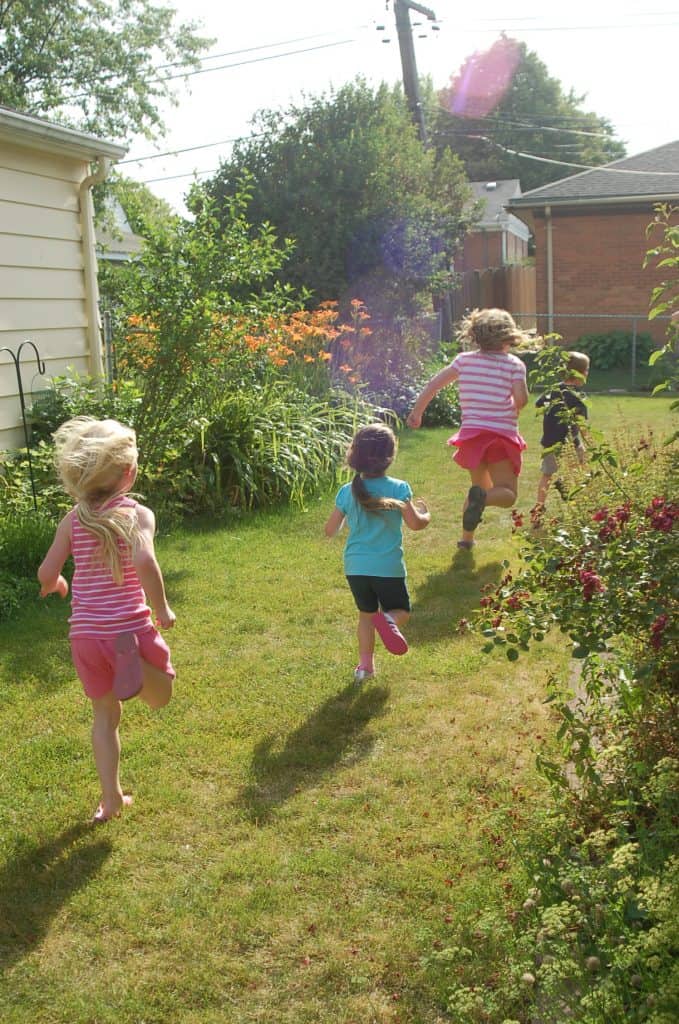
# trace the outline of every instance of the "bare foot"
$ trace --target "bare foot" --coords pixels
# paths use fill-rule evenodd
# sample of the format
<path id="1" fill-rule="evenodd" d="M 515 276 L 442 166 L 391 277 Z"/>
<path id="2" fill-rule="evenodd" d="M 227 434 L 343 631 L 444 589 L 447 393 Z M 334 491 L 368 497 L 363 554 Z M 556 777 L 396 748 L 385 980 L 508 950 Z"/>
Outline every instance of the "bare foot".
<path id="1" fill-rule="evenodd" d="M 130 795 L 123 795 L 119 805 L 111 809 L 104 806 L 102 801 L 99 805 L 93 816 L 92 821 L 93 824 L 102 824 L 120 816 L 121 812 L 124 807 L 129 806 L 133 803 L 133 797 Z"/>

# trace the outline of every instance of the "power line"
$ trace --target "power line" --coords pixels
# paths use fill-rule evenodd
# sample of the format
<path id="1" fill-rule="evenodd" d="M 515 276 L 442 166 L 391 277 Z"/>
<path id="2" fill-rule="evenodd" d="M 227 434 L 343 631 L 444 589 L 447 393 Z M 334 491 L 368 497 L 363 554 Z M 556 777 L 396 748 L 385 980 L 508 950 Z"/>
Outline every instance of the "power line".
<path id="1" fill-rule="evenodd" d="M 212 72 L 276 59 L 335 47 L 355 42 L 355 39 L 351 38 L 320 45 L 286 52 L 232 63 L 209 68 L 202 68 L 189 72 L 161 77 L 154 80 L 160 82 L 166 82 L 180 78 L 186 78 L 198 75 Z"/>
<path id="2" fill-rule="evenodd" d="M 158 182 L 174 180 L 184 178 L 209 174 L 214 174 L 218 172 L 220 168 L 215 168 L 207 170 L 186 172 L 182 174 L 160 177 L 149 179 L 144 179 L 139 182 L 142 184 L 148 184 Z"/>
<path id="3" fill-rule="evenodd" d="M 671 177 L 676 179 L 679 175 L 678 171 L 648 171 L 639 169 L 623 168 L 614 167 L 609 164 L 592 166 L 579 163 L 557 160 L 517 151 L 504 146 L 485 136 L 476 134 L 469 134 L 467 137 L 484 141 L 491 145 L 496 147 L 511 155 L 540 162 L 576 168 L 587 171 L 601 171 L 609 173 L 640 175 L 658 177 Z"/>
<path id="4" fill-rule="evenodd" d="M 536 32 L 555 32 L 615 30 L 634 28 L 642 29 L 672 27 L 678 25 L 677 21 L 663 22 L 652 21 L 627 24 L 621 23 L 614 23 L 595 25 L 559 25 L 525 26 L 521 24 L 511 24 L 519 19 L 506 19 L 492 24 L 455 24 L 455 30 L 457 34 L 463 33 L 467 34 L 481 32 L 485 33 L 492 32 L 514 31 L 523 33 Z M 676 12 L 663 12 L 672 17 L 676 17 Z M 447 19 L 438 19 L 438 24 L 445 24 Z"/>
<path id="5" fill-rule="evenodd" d="M 139 158 L 129 158 L 117 162 L 117 166 L 123 164 L 138 163 L 169 156 L 176 156 L 185 153 L 237 142 L 252 139 L 265 137 L 259 133 L 254 135 L 233 137 L 233 138 L 210 143 L 181 148 L 177 148 L 160 153 L 143 156 Z"/>
<path id="6" fill-rule="evenodd" d="M 356 42 L 355 38 L 349 38 L 312 47 L 305 48 L 232 63 L 215 67 L 200 68 L 173 75 L 162 76 L 148 81 L 162 83 L 190 77 L 201 74 L 280 58 L 348 44 Z M 232 51 L 233 54 L 251 52 L 255 50 L 272 48 L 287 43 L 281 42 L 280 43 L 266 44 L 260 47 L 253 47 Z M 80 93 L 63 99 L 63 103 L 72 103 L 78 100 L 90 97 L 91 93 Z M 101 76 L 99 81 L 105 81 L 117 78 L 118 74 L 111 74 L 107 76 Z M 174 64 L 160 65 L 155 70 L 161 70 L 165 67 L 181 66 L 181 61 Z M 225 56 L 230 54 L 210 56 L 200 60 L 216 59 L 220 56 Z M 330 33 L 323 33 L 318 36 L 327 35 Z M 359 30 L 366 26 L 358 26 Z"/>
<path id="7" fill-rule="evenodd" d="M 324 37 L 335 34 L 334 32 L 324 32 L 280 41 L 272 43 L 238 49 L 233 51 L 228 51 L 223 53 L 206 55 L 199 59 L 200 63 L 211 60 L 267 49 L 275 48 L 279 46 L 286 46 L 294 43 L 301 42 Z M 172 67 L 183 66 L 183 62 L 176 62 L 159 65 L 154 69 L 158 71 Z M 369 26 L 366 23 L 341 31 L 359 31 Z"/>
<path id="8" fill-rule="evenodd" d="M 500 129 L 504 126 L 518 127 L 526 130 L 573 134 L 588 137 L 611 140 L 612 136 L 604 132 L 595 132 L 577 128 L 570 128 L 563 126 L 550 126 L 527 121 L 516 121 L 499 117 L 493 117 L 484 127 L 484 131 L 489 131 Z M 465 120 L 440 106 L 441 111 L 451 117 L 460 120 Z M 582 118 L 573 118 L 582 124 Z M 486 120 L 485 118 L 479 117 L 474 120 Z M 449 129 L 454 132 L 454 128 Z"/>

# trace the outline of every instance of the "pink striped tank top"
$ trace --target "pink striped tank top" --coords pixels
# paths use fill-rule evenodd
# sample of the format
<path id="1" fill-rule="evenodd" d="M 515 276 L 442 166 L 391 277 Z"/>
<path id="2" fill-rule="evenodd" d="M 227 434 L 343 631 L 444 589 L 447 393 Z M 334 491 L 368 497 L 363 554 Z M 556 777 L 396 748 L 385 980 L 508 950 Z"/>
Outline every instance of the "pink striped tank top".
<path id="1" fill-rule="evenodd" d="M 518 437 L 518 414 L 512 398 L 513 383 L 526 382 L 526 366 L 514 353 L 474 351 L 458 353 L 451 366 L 457 371 L 461 411 L 461 428 L 468 436 L 473 432 L 487 431 L 514 438 Z"/>
<path id="2" fill-rule="evenodd" d="M 152 625 L 151 612 L 132 561 L 131 552 L 122 540 L 118 540 L 123 574 L 123 584 L 115 584 L 111 570 L 98 559 L 97 552 L 99 543 L 96 537 L 82 526 L 74 509 L 71 515 L 71 543 L 75 569 L 71 587 L 72 601 L 69 637 L 110 639 L 122 632 L 143 630 Z M 110 505 L 136 509 L 137 503 L 125 495 L 111 500 Z"/>

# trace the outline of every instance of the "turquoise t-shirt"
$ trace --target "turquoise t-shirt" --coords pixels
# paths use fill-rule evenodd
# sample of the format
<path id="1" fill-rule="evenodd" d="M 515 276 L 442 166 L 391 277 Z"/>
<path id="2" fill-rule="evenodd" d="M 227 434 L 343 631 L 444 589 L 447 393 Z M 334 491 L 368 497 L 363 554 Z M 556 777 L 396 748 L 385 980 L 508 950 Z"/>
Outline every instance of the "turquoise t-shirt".
<path id="1" fill-rule="evenodd" d="M 336 497 L 336 506 L 346 517 L 349 532 L 344 551 L 344 567 L 346 575 L 354 575 L 402 578 L 406 576 L 402 545 L 402 515 L 399 509 L 374 512 L 367 511 L 354 499 L 350 483 L 341 487 Z M 412 499 L 412 490 L 407 482 L 386 476 L 364 479 L 366 489 L 372 496 L 395 498 L 403 502 Z"/>

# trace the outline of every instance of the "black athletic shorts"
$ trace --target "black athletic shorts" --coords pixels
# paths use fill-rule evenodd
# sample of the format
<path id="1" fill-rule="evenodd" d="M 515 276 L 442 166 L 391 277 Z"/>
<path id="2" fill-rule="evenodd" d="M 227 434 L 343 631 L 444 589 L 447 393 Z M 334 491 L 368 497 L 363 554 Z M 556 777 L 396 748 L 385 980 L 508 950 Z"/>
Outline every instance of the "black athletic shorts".
<path id="1" fill-rule="evenodd" d="M 373 613 L 379 610 L 388 611 L 399 609 L 410 611 L 411 607 L 405 578 L 401 578 L 354 575 L 348 575 L 346 578 L 353 595 L 357 608 L 361 611 L 367 613 Z"/>

